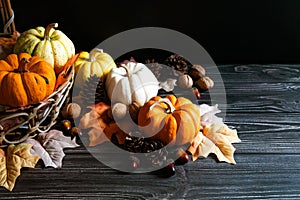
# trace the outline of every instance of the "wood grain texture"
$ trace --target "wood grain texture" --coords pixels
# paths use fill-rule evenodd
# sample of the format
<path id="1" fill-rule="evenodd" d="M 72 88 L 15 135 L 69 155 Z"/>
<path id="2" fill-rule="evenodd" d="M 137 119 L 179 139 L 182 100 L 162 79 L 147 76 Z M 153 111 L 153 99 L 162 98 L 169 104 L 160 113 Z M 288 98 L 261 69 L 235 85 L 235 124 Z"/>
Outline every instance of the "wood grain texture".
<path id="1" fill-rule="evenodd" d="M 18 179 L 13 192 L 9 192 L 0 187 L 0 199 L 138 199 L 279 199 L 300 199 L 300 73 L 300 65 L 223 65 L 218 67 L 223 79 L 227 98 L 226 105 L 218 105 L 222 108 L 228 107 L 224 120 L 229 126 L 237 129 L 242 142 L 234 145 L 236 149 L 235 158 L 237 165 L 216 162 L 216 158 L 212 155 L 205 159 L 200 159 L 182 166 L 176 166 L 177 172 L 175 176 L 166 179 L 158 177 L 152 174 L 131 174 L 119 172 L 104 165 L 96 159 L 82 146 L 78 148 L 65 150 L 66 156 L 64 160 L 62 169 L 43 168 L 41 163 L 34 169 L 22 169 L 22 174 Z M 209 92 L 203 94 L 200 103 L 211 101 Z M 218 86 L 210 91 L 218 95 Z M 184 96 L 188 93 L 177 93 Z"/>

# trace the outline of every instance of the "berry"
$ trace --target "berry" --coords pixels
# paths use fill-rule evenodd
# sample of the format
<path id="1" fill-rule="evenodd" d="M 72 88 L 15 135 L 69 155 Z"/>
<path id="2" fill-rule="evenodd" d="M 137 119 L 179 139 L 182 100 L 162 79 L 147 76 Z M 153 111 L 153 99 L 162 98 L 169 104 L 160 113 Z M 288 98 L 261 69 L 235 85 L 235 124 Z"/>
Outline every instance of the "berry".
<path id="1" fill-rule="evenodd" d="M 137 169 L 139 167 L 140 161 L 137 157 L 133 156 L 129 156 L 131 157 L 129 158 L 131 163 L 131 167 L 134 169 Z"/>

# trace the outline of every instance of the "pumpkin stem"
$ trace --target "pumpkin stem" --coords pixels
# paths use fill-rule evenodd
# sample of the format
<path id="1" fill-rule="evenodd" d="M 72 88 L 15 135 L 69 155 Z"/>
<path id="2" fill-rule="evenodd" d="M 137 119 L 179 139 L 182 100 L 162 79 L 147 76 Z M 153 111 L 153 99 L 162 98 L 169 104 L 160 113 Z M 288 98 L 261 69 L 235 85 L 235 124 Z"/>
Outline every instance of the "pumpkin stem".
<path id="1" fill-rule="evenodd" d="M 90 52 L 89 61 L 91 62 L 93 62 L 97 59 L 95 57 L 96 53 L 103 53 L 103 50 L 101 49 L 95 48 L 91 50 Z"/>
<path id="2" fill-rule="evenodd" d="M 45 30 L 44 37 L 46 40 L 50 40 L 50 30 L 53 28 L 57 28 L 58 27 L 58 23 L 52 23 L 48 25 Z"/>
<path id="3" fill-rule="evenodd" d="M 165 98 L 162 98 L 160 99 L 155 102 L 150 106 L 149 110 L 152 110 L 157 104 L 161 103 L 165 103 L 168 107 L 168 113 L 172 113 L 176 110 L 175 108 L 169 99 Z"/>
<path id="4" fill-rule="evenodd" d="M 31 62 L 26 58 L 22 58 L 19 64 L 18 68 L 17 72 L 18 70 L 18 73 L 23 73 L 28 72 L 27 65 L 27 64 Z"/>

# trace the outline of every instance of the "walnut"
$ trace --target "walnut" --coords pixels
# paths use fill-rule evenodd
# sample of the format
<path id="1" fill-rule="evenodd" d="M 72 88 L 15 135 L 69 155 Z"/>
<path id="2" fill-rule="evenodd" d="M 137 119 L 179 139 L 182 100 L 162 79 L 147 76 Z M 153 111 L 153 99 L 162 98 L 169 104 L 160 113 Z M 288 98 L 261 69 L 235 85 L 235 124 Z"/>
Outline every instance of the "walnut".
<path id="1" fill-rule="evenodd" d="M 207 76 L 202 76 L 204 77 L 201 77 L 197 80 L 196 85 L 197 86 L 202 90 L 206 90 L 211 89 L 214 85 L 214 83 L 212 79 Z"/>
<path id="2" fill-rule="evenodd" d="M 195 81 L 204 76 L 205 76 L 206 72 L 205 68 L 204 68 L 200 65 L 193 65 L 189 70 L 189 72 L 188 73 L 191 78 Z"/>

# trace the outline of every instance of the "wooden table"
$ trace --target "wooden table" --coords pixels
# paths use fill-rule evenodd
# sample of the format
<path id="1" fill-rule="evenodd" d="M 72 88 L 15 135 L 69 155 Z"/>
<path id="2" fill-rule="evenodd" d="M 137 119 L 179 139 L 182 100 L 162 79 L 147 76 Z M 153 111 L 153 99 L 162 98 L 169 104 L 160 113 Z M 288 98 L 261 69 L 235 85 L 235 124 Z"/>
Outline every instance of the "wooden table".
<path id="1" fill-rule="evenodd" d="M 211 157 L 191 162 L 183 166 L 177 166 L 177 175 L 166 179 L 148 174 L 128 174 L 118 172 L 103 165 L 97 160 L 83 147 L 65 150 L 66 156 L 64 160 L 62 169 L 42 168 L 40 164 L 34 169 L 23 169 L 21 174 L 12 193 L 0 187 L 0 199 L 57 199 L 61 198 L 80 199 L 210 199 L 300 199 L 300 69 L 300 65 L 283 64 L 269 65 L 261 65 L 251 64 L 249 65 L 218 65 L 223 79 L 227 96 L 227 114 L 225 120 L 228 125 L 236 127 L 240 138 L 242 142 L 234 145 L 236 149 L 235 157 L 237 164 L 218 163 Z"/>

